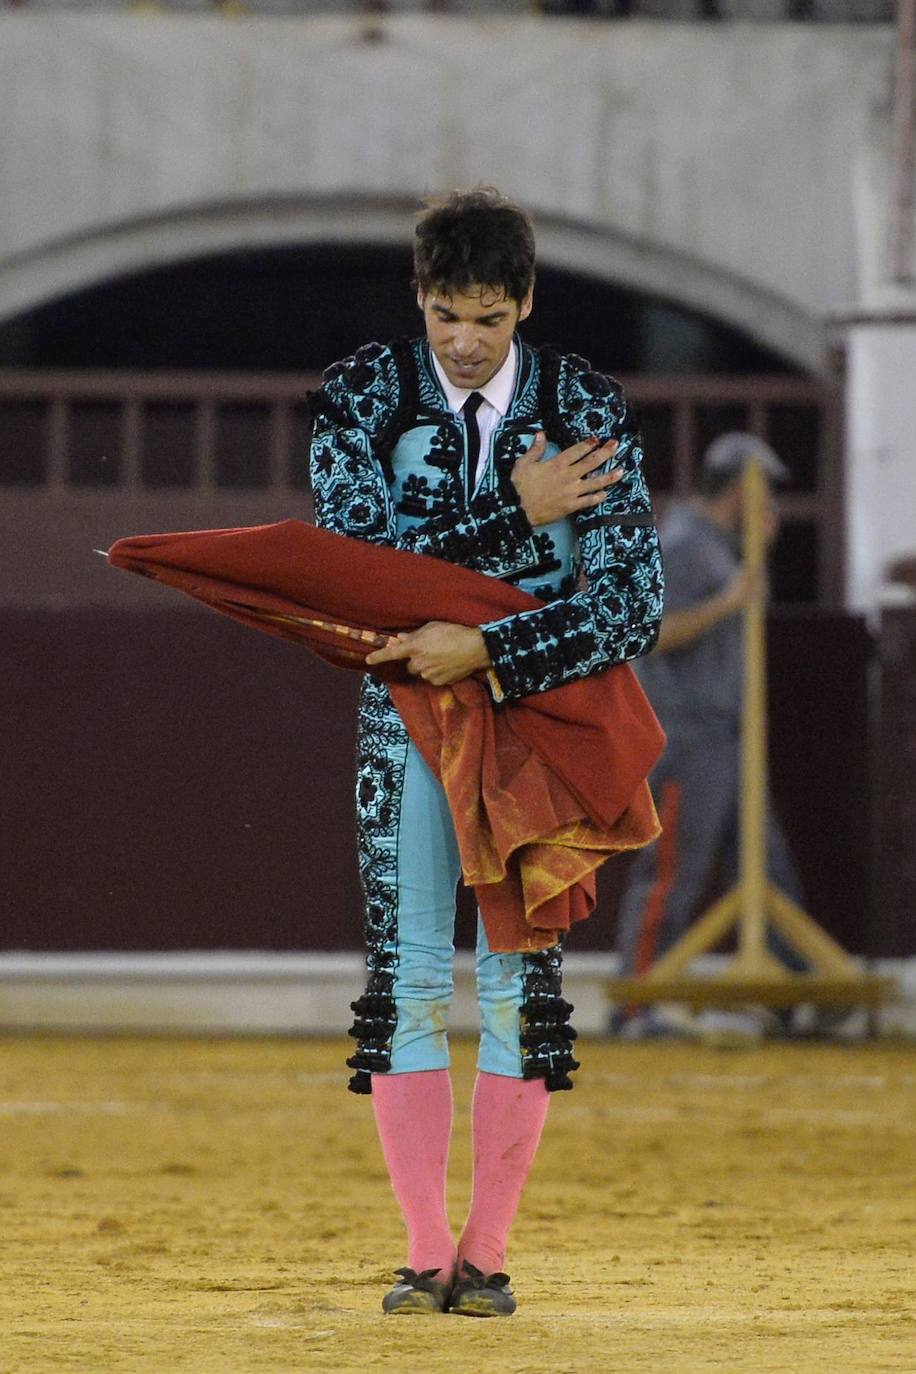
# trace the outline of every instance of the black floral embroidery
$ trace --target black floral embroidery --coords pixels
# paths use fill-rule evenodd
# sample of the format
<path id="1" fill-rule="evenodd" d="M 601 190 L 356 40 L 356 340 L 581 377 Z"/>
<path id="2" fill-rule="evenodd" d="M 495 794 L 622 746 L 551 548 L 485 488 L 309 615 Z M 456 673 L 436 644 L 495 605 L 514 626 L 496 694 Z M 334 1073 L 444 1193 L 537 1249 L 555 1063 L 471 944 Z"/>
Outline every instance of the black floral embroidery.
<path id="1" fill-rule="evenodd" d="M 571 573 L 562 579 L 558 588 L 551 583 L 546 583 L 534 588 L 533 594 L 543 601 L 550 601 L 556 599 L 566 599 L 573 594 L 577 586 L 577 577 L 575 573 Z"/>
<path id="2" fill-rule="evenodd" d="M 515 463 L 531 446 L 533 435 L 510 431 L 502 434 L 495 445 L 494 457 L 497 471 L 508 475 Z"/>
<path id="3" fill-rule="evenodd" d="M 365 931 L 368 977 L 366 993 L 351 1005 L 355 1017 L 349 1033 L 357 1042 L 355 1053 L 346 1062 L 355 1071 L 349 1085 L 352 1092 L 371 1092 L 371 1074 L 389 1071 L 391 1046 L 397 1020 L 393 989 L 397 966 L 397 838 L 407 745 L 407 734 L 383 684 L 375 678 L 365 677 L 361 693 L 357 757 L 357 825 L 360 872 L 365 898 Z"/>
<path id="4" fill-rule="evenodd" d="M 443 512 L 447 509 L 454 492 L 453 484 L 446 478 L 431 485 L 429 478 L 424 475 L 410 473 L 403 484 L 397 509 L 400 513 L 423 517 Z"/>
<path id="5" fill-rule="evenodd" d="M 391 494 L 391 448 L 408 426 L 403 399 L 411 396 L 426 415 L 442 413 L 442 399 L 423 362 L 424 340 L 413 345 L 372 346 L 371 357 L 362 349 L 357 361 L 337 365 L 325 372 L 323 391 L 311 402 L 314 419 L 311 470 L 316 523 L 341 533 L 437 557 L 499 577 L 520 573 L 537 564 L 530 526 L 514 491 L 481 490 L 467 506 L 457 484 L 464 452 L 460 423 L 443 417 L 432 440 L 429 460 L 432 471 L 446 475 L 454 491 L 442 487 L 435 495 L 446 497 L 442 508 L 428 512 L 411 501 L 404 513 L 421 515 L 424 523 L 399 533 Z M 361 389 L 357 395 L 348 389 L 354 368 Z M 372 412 L 367 420 L 361 412 L 364 401 Z"/>
<path id="6" fill-rule="evenodd" d="M 656 642 L 662 607 L 662 561 L 654 523 L 631 525 L 615 523 L 614 518 L 651 517 L 652 507 L 642 470 L 643 456 L 635 419 L 616 383 L 591 370 L 587 362 L 542 350 L 541 413 L 548 436 L 563 449 L 597 431 L 599 437 L 619 440 L 613 463 L 625 470 L 622 479 L 610 488 L 606 498 L 578 526 L 579 548 L 587 585 L 539 611 L 527 612 L 483 627 L 488 650 L 505 697 L 514 698 L 556 686 L 648 652 Z"/>
<path id="7" fill-rule="evenodd" d="M 536 533 L 534 537 L 534 545 L 538 560 L 528 576 L 541 576 L 547 573 L 557 571 L 563 566 L 557 557 L 555 545 L 549 535 L 545 533 Z"/>
<path id="8" fill-rule="evenodd" d="M 463 442 L 457 423 L 452 424 L 444 423 L 439 425 L 431 441 L 426 461 L 433 467 L 454 473 L 460 471 L 463 455 Z"/>

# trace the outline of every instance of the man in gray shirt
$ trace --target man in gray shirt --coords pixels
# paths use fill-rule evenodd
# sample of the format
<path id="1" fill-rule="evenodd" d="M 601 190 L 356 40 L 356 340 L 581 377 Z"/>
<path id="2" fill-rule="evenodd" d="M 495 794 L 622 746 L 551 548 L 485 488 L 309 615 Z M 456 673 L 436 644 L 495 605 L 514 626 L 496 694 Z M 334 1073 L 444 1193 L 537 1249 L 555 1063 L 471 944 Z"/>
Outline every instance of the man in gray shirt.
<path id="1" fill-rule="evenodd" d="M 723 861 L 730 886 L 737 876 L 743 652 L 741 611 L 751 598 L 766 594 L 741 563 L 742 476 L 750 457 L 758 457 L 767 478 L 766 535 L 771 542 L 779 526 L 772 485 L 790 475 L 773 450 L 754 436 L 737 432 L 720 436 L 703 455 L 700 494 L 693 502 L 672 505 L 660 529 L 666 584 L 665 611 L 657 647 L 639 666 L 640 679 L 668 735 L 668 747 L 651 780 L 663 830 L 660 840 L 636 856 L 620 911 L 618 937 L 622 975 L 642 975 L 682 935 L 703 896 L 715 868 Z M 792 898 L 799 900 L 798 881 L 785 838 L 774 816 L 768 815 L 768 865 L 770 877 Z M 665 1031 L 664 1023 L 649 1009 L 616 1018 L 622 1034 L 635 1037 Z"/>

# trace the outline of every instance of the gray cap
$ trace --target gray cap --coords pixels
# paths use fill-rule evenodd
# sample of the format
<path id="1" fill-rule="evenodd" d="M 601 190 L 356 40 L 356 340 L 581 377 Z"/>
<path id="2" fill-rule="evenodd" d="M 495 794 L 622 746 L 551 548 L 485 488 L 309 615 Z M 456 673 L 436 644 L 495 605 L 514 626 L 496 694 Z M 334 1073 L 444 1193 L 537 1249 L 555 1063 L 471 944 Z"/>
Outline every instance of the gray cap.
<path id="1" fill-rule="evenodd" d="M 749 433 L 733 431 L 719 436 L 706 448 L 702 462 L 703 473 L 711 475 L 727 475 L 740 473 L 751 458 L 757 458 L 766 474 L 775 482 L 788 482 L 791 477 L 790 471 L 770 446 L 763 440 Z"/>

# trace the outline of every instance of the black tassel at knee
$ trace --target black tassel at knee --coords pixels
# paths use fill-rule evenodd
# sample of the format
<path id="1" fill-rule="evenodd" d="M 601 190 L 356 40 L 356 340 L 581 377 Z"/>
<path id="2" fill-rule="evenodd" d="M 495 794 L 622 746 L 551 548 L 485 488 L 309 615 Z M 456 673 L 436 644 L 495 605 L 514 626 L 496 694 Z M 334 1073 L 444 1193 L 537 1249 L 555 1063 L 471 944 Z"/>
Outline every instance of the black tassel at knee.
<path id="1" fill-rule="evenodd" d="M 520 1008 L 520 1043 L 522 1055 L 522 1072 L 525 1079 L 543 1078 L 549 1092 L 571 1090 L 574 1085 L 569 1075 L 580 1067 L 572 1052 L 572 1047 L 578 1032 L 568 1023 L 574 1007 L 561 996 L 561 951 L 558 947 L 525 957 L 524 989 L 525 999 Z"/>
<path id="2" fill-rule="evenodd" d="M 393 990 L 393 974 L 375 971 L 371 974 L 366 993 L 350 1004 L 355 1016 L 348 1034 L 357 1041 L 356 1053 L 347 1059 L 347 1066 L 355 1071 L 348 1085 L 349 1090 L 357 1094 L 371 1094 L 371 1073 L 387 1073 L 390 1068 L 391 1043 L 397 1019 Z"/>

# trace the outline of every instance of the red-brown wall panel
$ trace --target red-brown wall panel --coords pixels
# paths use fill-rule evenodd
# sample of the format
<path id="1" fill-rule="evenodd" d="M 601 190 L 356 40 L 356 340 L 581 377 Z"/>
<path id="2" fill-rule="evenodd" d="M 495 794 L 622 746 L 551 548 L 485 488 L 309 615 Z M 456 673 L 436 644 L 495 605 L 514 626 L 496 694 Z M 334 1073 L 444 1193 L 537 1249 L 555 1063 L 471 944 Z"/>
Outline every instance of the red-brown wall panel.
<path id="1" fill-rule="evenodd" d="M 0 697 L 5 725 L 0 746 L 2 948 L 23 950 L 334 949 L 359 947 L 361 919 L 352 802 L 356 680 L 306 653 L 199 610 L 156 608 L 148 612 L 118 610 L 2 611 Z M 867 950 L 872 942 L 867 913 L 866 633 L 860 620 L 840 615 L 803 611 L 775 617 L 771 629 L 774 789 L 797 852 L 811 911 L 852 949 Z M 626 869 L 622 860 L 604 869 L 600 912 L 574 935 L 573 949 L 612 948 L 615 898 Z M 911 937 L 883 923 L 883 952 L 898 953 Z M 468 903 L 460 927 L 469 932 Z"/>

